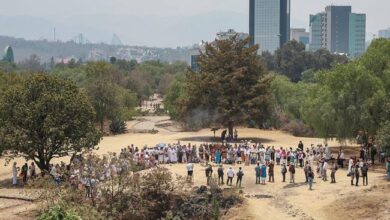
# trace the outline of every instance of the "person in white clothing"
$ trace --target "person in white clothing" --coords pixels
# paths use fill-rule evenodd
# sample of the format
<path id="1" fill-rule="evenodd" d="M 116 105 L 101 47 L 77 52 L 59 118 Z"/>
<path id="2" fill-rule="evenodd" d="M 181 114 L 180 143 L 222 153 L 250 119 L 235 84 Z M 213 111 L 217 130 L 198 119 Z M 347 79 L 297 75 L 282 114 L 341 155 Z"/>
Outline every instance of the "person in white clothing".
<path id="1" fill-rule="evenodd" d="M 16 167 L 17 163 L 15 161 L 12 168 L 12 182 L 13 186 L 16 186 L 17 184 L 17 180 L 18 168 Z"/>
<path id="2" fill-rule="evenodd" d="M 227 185 L 229 185 L 229 180 L 230 182 L 230 186 L 232 185 L 232 181 L 234 177 L 235 173 L 234 175 L 234 169 L 233 171 L 232 167 L 229 167 L 228 171 L 227 172 Z"/>
<path id="3" fill-rule="evenodd" d="M 186 167 L 187 169 L 187 179 L 190 183 L 192 181 L 193 175 L 193 171 L 194 165 L 192 163 L 188 163 Z"/>
<path id="4" fill-rule="evenodd" d="M 323 180 L 326 181 L 327 181 L 327 174 L 328 164 L 326 159 L 323 164 Z"/>

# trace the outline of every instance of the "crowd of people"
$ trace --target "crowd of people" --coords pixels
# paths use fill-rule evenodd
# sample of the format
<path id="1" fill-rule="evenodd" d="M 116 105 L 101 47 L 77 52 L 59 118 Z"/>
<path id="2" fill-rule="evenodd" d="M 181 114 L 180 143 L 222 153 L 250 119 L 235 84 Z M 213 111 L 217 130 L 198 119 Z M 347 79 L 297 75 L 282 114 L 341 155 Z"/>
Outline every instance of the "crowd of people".
<path id="1" fill-rule="evenodd" d="M 268 182 L 275 182 L 275 171 L 280 165 L 281 181 L 286 183 L 286 175 L 289 174 L 289 183 L 295 183 L 296 168 L 301 168 L 305 175 L 305 181 L 311 190 L 315 174 L 324 181 L 328 181 L 328 177 L 330 173 L 330 183 L 336 183 L 336 173 L 339 168 L 343 168 L 346 161 L 344 151 L 341 147 L 335 157 L 328 145 L 311 145 L 305 148 L 302 142 L 299 142 L 296 148 L 286 148 L 282 147 L 266 146 L 248 141 L 234 144 L 225 143 L 219 144 L 183 145 L 179 142 L 171 145 L 160 144 L 152 148 L 145 147 L 141 149 L 133 145 L 123 148 L 119 154 L 120 161 L 105 163 L 97 178 L 85 178 L 85 172 L 92 169 L 84 164 L 82 158 L 74 158 L 68 166 L 63 163 L 49 166 L 49 174 L 53 177 L 55 184 L 60 184 L 67 177 L 75 187 L 90 189 L 96 184 L 126 168 L 130 162 L 145 169 L 162 164 L 169 164 L 182 163 L 187 165 L 188 179 L 192 179 L 194 168 L 194 163 L 201 163 L 206 164 L 205 172 L 208 185 L 211 181 L 213 170 L 212 164 L 217 165 L 218 184 L 225 184 L 224 178 L 225 174 L 224 165 L 228 166 L 226 173 L 226 184 L 232 185 L 233 179 L 236 178 L 236 185 L 241 186 L 244 174 L 241 166 L 236 173 L 231 165 L 247 166 L 254 165 L 254 174 L 256 178 L 256 184 L 265 184 L 268 176 Z M 361 152 L 360 158 L 352 157 L 348 159 L 348 175 L 351 179 L 351 185 L 358 186 L 360 178 L 363 178 L 363 185 L 368 185 L 368 169 L 374 163 L 374 159 Z M 20 170 L 15 162 L 12 169 L 12 184 L 17 185 L 18 177 L 25 183 L 30 179 L 34 179 L 36 175 L 35 163 L 24 164 Z M 390 178 L 390 160 L 387 166 L 389 180 Z M 92 191 L 88 190 L 86 194 L 90 195 Z"/>

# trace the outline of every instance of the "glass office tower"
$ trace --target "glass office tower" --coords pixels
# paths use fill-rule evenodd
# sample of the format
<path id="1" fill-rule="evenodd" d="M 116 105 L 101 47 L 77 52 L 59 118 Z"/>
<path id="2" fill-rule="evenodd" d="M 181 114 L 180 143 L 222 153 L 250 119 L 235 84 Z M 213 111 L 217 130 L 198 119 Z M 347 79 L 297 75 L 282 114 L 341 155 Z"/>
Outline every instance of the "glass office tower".
<path id="1" fill-rule="evenodd" d="M 250 0 L 250 6 L 249 31 L 252 38 L 252 45 L 259 44 L 259 54 L 264 51 L 268 51 L 272 53 L 276 51 L 280 46 L 289 41 L 290 37 L 290 0 Z"/>
<path id="2" fill-rule="evenodd" d="M 351 13 L 349 19 L 349 55 L 353 58 L 355 58 L 359 56 L 365 52 L 365 47 L 366 41 L 365 43 L 366 35 L 366 15 L 364 14 Z"/>

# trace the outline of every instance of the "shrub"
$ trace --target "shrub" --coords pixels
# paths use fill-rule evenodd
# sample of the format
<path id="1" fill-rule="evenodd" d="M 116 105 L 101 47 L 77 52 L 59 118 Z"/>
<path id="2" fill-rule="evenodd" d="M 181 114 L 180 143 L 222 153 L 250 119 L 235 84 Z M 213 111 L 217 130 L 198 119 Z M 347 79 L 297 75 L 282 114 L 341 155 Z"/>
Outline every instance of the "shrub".
<path id="1" fill-rule="evenodd" d="M 69 208 L 68 206 L 63 203 L 59 203 L 53 206 L 49 209 L 42 213 L 38 218 L 38 220 L 80 220 L 82 219 L 74 210 Z"/>
<path id="2" fill-rule="evenodd" d="M 116 134 L 121 134 L 125 133 L 127 129 L 125 121 L 118 119 L 116 119 L 112 121 L 109 127 L 110 127 L 110 129 L 111 133 Z"/>
<path id="3" fill-rule="evenodd" d="M 295 136 L 307 137 L 311 137 L 315 134 L 314 133 L 313 129 L 309 126 L 305 124 L 301 121 L 297 120 L 293 120 L 286 124 L 282 125 L 281 130 L 287 132 L 288 132 Z"/>

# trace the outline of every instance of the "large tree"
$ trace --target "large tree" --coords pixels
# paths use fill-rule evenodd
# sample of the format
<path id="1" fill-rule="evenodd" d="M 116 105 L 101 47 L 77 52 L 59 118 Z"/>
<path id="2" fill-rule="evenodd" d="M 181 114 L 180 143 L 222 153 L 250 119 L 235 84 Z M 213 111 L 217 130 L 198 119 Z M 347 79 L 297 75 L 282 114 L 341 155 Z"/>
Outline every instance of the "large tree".
<path id="1" fill-rule="evenodd" d="M 124 88 L 123 84 L 127 84 L 121 74 L 109 64 L 105 62 L 101 62 L 91 63 L 93 62 L 87 64 L 86 71 L 88 78 L 85 88 L 96 113 L 96 120 L 100 125 L 101 132 L 104 132 L 104 125 L 105 121 L 109 120 L 113 121 L 117 120 L 122 121 L 130 119 L 136 104 L 136 98 L 134 93 Z"/>
<path id="2" fill-rule="evenodd" d="M 216 40 L 215 42 L 206 44 L 204 52 L 202 52 L 199 58 L 200 71 L 197 73 L 191 72 L 186 75 L 186 99 L 181 102 L 180 118 L 192 126 L 198 126 L 202 127 L 217 124 L 228 126 L 230 135 L 232 135 L 233 129 L 232 130 L 233 123 L 238 124 L 251 124 L 258 127 L 262 126 L 269 114 L 269 108 L 270 92 L 269 87 L 271 78 L 266 76 L 264 65 L 257 54 L 258 46 L 249 46 L 249 39 L 241 40 L 234 38 L 229 40 Z"/>
<path id="3" fill-rule="evenodd" d="M 6 156 L 11 158 L 20 156 L 28 160 L 33 160 L 41 170 L 48 170 L 50 162 L 53 158 L 62 157 L 68 155 L 72 156 L 86 149 L 93 149 L 100 141 L 101 135 L 94 126 L 94 111 L 86 96 L 72 83 L 66 80 L 62 80 L 52 76 L 39 74 L 29 76 L 24 82 L 7 89 L 0 99 L 0 140 L 1 152 Z"/>
<path id="4" fill-rule="evenodd" d="M 390 41 L 386 40 L 378 40 L 373 42 L 367 53 L 357 60 L 344 65 L 337 65 L 331 70 L 318 73 L 315 81 L 318 82 L 308 97 L 301 109 L 305 121 L 315 128 L 316 132 L 325 137 L 335 137 L 341 140 L 355 138 L 359 131 L 365 131 L 372 137 L 378 133 L 378 130 L 387 131 L 388 123 L 390 116 L 390 100 L 389 96 L 390 92 Z"/>

